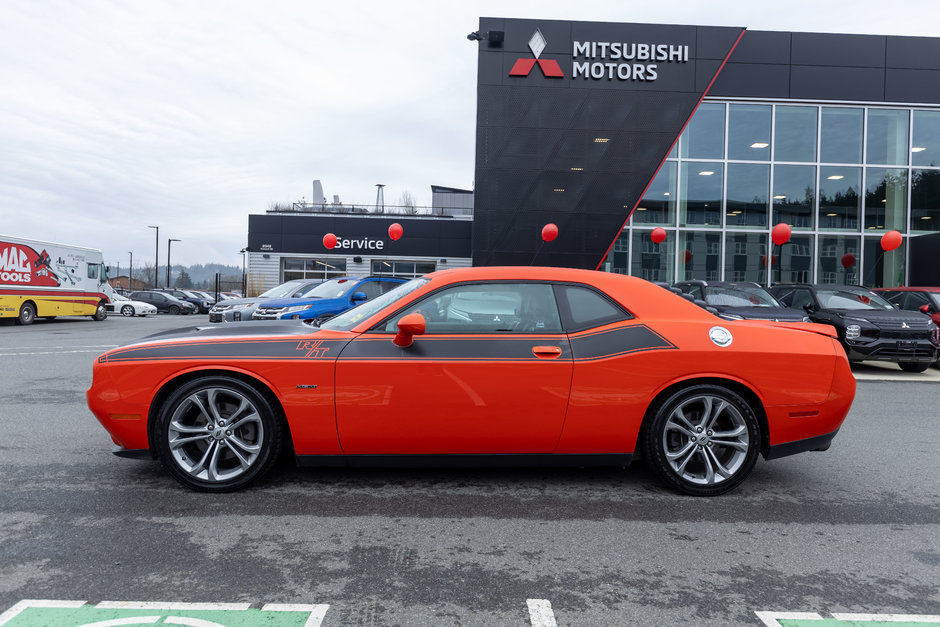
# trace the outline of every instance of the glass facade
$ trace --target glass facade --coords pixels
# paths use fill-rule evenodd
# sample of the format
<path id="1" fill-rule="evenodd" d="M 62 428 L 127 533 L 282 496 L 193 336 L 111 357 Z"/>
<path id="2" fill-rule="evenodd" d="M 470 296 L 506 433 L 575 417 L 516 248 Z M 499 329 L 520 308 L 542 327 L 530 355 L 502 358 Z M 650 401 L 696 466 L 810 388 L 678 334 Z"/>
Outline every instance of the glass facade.
<path id="1" fill-rule="evenodd" d="M 909 236 L 940 231 L 940 111 L 913 107 L 811 105 L 786 102 L 725 102 L 710 98 L 699 107 L 606 260 L 604 269 L 664 282 L 693 279 L 738 281 L 839 283 L 890 286 L 904 284 Z M 773 245 L 770 236 L 773 226 L 781 222 L 792 226 L 792 238 L 782 246 Z M 881 236 L 892 229 L 903 234 L 904 244 L 891 252 L 881 249 Z M 651 242 L 652 227 L 665 227 L 668 236 L 661 245 Z"/>
<path id="2" fill-rule="evenodd" d="M 325 280 L 346 275 L 346 261 L 342 259 L 325 259 L 295 258 L 283 257 L 281 261 L 281 281 L 284 282 L 297 279 L 320 279 Z"/>

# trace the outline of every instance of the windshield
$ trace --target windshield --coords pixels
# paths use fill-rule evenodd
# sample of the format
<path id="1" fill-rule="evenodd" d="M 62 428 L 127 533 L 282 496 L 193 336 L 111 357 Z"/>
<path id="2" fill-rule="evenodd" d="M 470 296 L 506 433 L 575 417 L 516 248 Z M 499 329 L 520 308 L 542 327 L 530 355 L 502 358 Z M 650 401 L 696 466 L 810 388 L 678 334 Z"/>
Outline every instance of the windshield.
<path id="1" fill-rule="evenodd" d="M 275 287 L 268 290 L 259 295 L 260 298 L 283 298 L 288 297 L 296 291 L 302 285 L 297 282 L 288 282 Z"/>
<path id="2" fill-rule="evenodd" d="M 746 286 L 724 287 L 709 286 L 705 298 L 707 304 L 716 306 L 751 307 L 780 307 L 779 303 L 768 293 L 763 288 Z"/>
<path id="3" fill-rule="evenodd" d="M 430 279 L 420 277 L 398 286 L 392 290 L 330 319 L 321 325 L 324 328 L 342 331 L 347 331 L 363 320 L 371 316 L 385 307 L 402 298 L 426 284 Z"/>
<path id="4" fill-rule="evenodd" d="M 836 289 L 817 289 L 817 294 L 822 308 L 835 309 L 862 310 L 895 310 L 893 306 L 881 297 L 863 288 L 849 288 Z"/>
<path id="5" fill-rule="evenodd" d="M 333 279 L 320 284 L 304 294 L 303 298 L 320 298 L 329 299 L 338 298 L 344 295 L 348 292 L 358 283 L 358 279 L 353 279 L 343 278 L 341 279 Z"/>

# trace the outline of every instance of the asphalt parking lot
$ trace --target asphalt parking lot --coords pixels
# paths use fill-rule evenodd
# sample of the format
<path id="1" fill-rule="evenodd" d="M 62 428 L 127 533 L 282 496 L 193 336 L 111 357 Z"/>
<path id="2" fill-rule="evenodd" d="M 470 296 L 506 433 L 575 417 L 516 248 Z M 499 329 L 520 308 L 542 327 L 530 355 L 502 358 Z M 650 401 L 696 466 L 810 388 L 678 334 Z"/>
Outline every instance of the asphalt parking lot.
<path id="1" fill-rule="evenodd" d="M 317 470 L 282 466 L 255 487 L 235 494 L 207 495 L 184 491 L 156 463 L 119 459 L 110 454 L 110 440 L 83 403 L 94 357 L 109 347 L 165 329 L 207 323 L 206 316 L 62 320 L 24 327 L 0 326 L 0 423 L 5 427 L 0 452 L 0 625 L 82 624 L 150 617 L 150 623 L 178 624 L 355 625 L 780 625 L 845 624 L 846 616 L 940 620 L 940 432 L 937 428 L 940 370 L 908 374 L 889 364 L 855 367 L 859 383 L 855 404 L 831 450 L 758 463 L 752 476 L 734 492 L 712 500 L 684 497 L 662 487 L 640 461 L 625 469 Z M 43 609 L 35 599 L 56 600 L 56 607 Z"/>

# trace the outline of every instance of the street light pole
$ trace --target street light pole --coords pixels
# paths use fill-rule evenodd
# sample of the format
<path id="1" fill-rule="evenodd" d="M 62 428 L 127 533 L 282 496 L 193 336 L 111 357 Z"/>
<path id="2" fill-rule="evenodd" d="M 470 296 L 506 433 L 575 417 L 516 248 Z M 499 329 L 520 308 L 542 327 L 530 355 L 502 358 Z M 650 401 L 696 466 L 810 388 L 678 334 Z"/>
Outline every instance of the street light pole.
<path id="1" fill-rule="evenodd" d="M 174 239 L 170 238 L 172 239 L 168 239 L 167 267 L 166 280 L 166 287 L 169 288 L 171 287 L 170 282 L 170 263 L 171 243 L 175 241 L 178 242 L 182 240 L 178 239 Z"/>
<path id="2" fill-rule="evenodd" d="M 155 248 L 155 257 L 154 280 L 154 288 L 158 288 L 159 278 L 158 270 L 159 264 L 159 226 L 150 226 L 146 227 L 156 229 Z"/>
<path id="3" fill-rule="evenodd" d="M 129 251 L 130 259 L 129 268 L 129 272 L 128 291 L 134 291 L 133 288 L 133 253 Z"/>
<path id="4" fill-rule="evenodd" d="M 246 282 L 246 253 L 249 249 L 246 247 L 240 250 L 241 255 L 242 253 L 243 261 L 242 286 L 242 297 L 247 297 Z"/>

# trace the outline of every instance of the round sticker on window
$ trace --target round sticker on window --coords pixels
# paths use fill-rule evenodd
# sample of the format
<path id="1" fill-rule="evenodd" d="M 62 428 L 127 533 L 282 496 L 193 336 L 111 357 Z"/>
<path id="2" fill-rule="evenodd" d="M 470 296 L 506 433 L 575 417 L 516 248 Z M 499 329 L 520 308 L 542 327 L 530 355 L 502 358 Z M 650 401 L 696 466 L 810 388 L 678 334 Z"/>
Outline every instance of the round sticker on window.
<path id="1" fill-rule="evenodd" d="M 719 326 L 715 326 L 710 329 L 709 333 L 709 337 L 713 343 L 720 347 L 726 347 L 732 344 L 733 338 L 731 333 L 726 329 Z"/>

